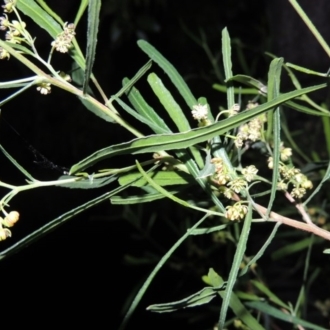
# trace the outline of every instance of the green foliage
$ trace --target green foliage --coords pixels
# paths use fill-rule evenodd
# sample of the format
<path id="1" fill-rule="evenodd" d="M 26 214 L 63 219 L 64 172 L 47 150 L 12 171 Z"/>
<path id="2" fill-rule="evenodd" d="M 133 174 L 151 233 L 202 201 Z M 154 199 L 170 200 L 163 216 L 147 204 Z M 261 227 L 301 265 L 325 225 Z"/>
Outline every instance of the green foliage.
<path id="1" fill-rule="evenodd" d="M 182 232 L 178 228 L 183 224 L 168 223 L 176 232 L 178 239 L 163 255 L 131 303 L 120 328 L 124 329 L 154 278 L 182 244 L 199 236 L 212 237 L 234 247 L 230 256 L 229 273 L 219 275 L 209 264 L 205 265 L 203 281 L 208 285 L 182 299 L 173 298 L 173 302 L 150 305 L 147 310 L 160 313 L 170 312 L 212 303 L 218 295 L 222 301 L 218 318 L 218 329 L 225 329 L 239 320 L 241 329 L 265 329 L 260 313 L 278 320 L 312 329 L 324 329 L 299 317 L 308 290 L 302 286 L 296 307 L 282 301 L 265 283 L 256 265 L 272 242 L 279 236 L 278 231 L 281 224 L 294 228 L 290 233 L 297 233 L 299 241 L 276 251 L 273 255 L 274 261 L 298 251 L 307 251 L 305 262 L 305 279 L 306 283 L 312 245 L 330 239 L 330 232 L 314 223 L 316 214 L 323 214 L 319 196 L 330 176 L 330 162 L 323 162 L 321 167 L 298 147 L 293 133 L 286 126 L 282 106 L 306 113 L 311 116 L 321 117 L 329 152 L 329 110 L 324 106 L 316 105 L 306 94 L 328 87 L 326 83 L 302 88 L 291 69 L 299 70 L 309 74 L 316 74 L 310 70 L 285 63 L 282 58 L 273 58 L 269 66 L 267 86 L 249 75 L 233 75 L 232 44 L 227 27 L 222 32 L 222 66 L 214 67 L 223 80 L 212 86 L 227 95 L 227 104 L 219 111 L 212 109 L 205 97 L 195 96 L 177 70 L 161 53 L 146 41 L 138 40 L 138 46 L 151 59 L 130 79 L 124 77 L 121 90 L 111 96 L 106 96 L 92 72 L 95 59 L 101 1 L 81 1 L 75 20 L 77 25 L 88 5 L 87 49 L 84 57 L 75 38 L 75 25 L 66 23 L 42 1 L 20 0 L 7 14 L 17 16 L 6 27 L 10 33 L 8 41 L 0 40 L 0 58 L 15 58 L 34 73 L 32 77 L 0 83 L 0 89 L 21 88 L 0 101 L 1 107 L 34 85 L 43 94 L 48 94 L 51 88 L 56 87 L 77 96 L 87 109 L 111 125 L 118 124 L 134 135 L 133 139 L 110 145 L 94 152 L 72 166 L 69 172 L 53 181 L 39 181 L 29 173 L 0 145 L 1 152 L 25 177 L 27 181 L 18 186 L 1 181 L 0 186 L 10 191 L 1 198 L 0 207 L 5 217 L 0 219 L 0 239 L 4 240 L 13 233 L 10 215 L 6 210 L 11 200 L 23 191 L 51 186 L 73 189 L 95 189 L 108 186 L 108 192 L 79 206 L 55 219 L 0 253 L 0 260 L 26 247 L 78 214 L 106 200 L 127 208 L 132 204 L 141 204 L 167 198 L 184 208 L 184 219 L 188 219 Z M 53 38 L 48 58 L 43 60 L 35 47 L 34 41 L 20 16 L 21 11 Z M 253 256 L 247 256 L 247 248 L 250 241 L 250 230 L 261 223 L 275 223 L 272 231 Z M 79 68 L 74 78 L 76 85 L 72 84 L 67 74 L 61 74 L 52 64 L 52 57 L 56 51 L 70 54 L 75 68 Z M 101 161 L 133 154 L 134 162 L 120 168 L 103 169 Z M 295 202 L 298 214 L 305 222 L 297 221 L 284 214 L 290 207 L 279 206 L 278 201 L 283 196 L 289 204 Z M 281 71 L 289 72 L 296 89 L 286 93 L 280 93 Z M 145 135 L 121 115 L 125 110 L 132 122 L 139 121 L 147 129 Z M 153 95 L 143 95 L 136 86 L 137 82 L 149 84 Z M 294 165 L 301 163 L 292 150 L 308 161 L 306 173 Z M 306 193 L 314 186 L 308 176 L 309 170 L 315 174 L 318 185 L 311 194 Z M 156 68 L 145 77 L 154 62 L 167 76 L 161 77 Z M 162 115 L 151 104 L 154 97 L 163 107 Z M 253 164 L 247 164 L 252 149 L 259 153 Z M 301 230 L 319 237 L 313 241 L 303 236 Z M 252 292 L 241 292 L 246 283 L 254 288 Z M 95 96 L 90 85 L 90 79 L 99 95 Z M 97 169 L 95 173 L 83 172 L 92 170 L 92 166 Z M 196 222 L 196 214 L 204 213 Z M 177 131 L 170 130 L 174 123 Z M 141 229 L 141 223 L 133 224 Z M 265 303 L 263 295 L 270 301 Z M 205 249 L 205 255 L 212 255 Z M 245 85 L 250 88 L 237 88 Z"/>

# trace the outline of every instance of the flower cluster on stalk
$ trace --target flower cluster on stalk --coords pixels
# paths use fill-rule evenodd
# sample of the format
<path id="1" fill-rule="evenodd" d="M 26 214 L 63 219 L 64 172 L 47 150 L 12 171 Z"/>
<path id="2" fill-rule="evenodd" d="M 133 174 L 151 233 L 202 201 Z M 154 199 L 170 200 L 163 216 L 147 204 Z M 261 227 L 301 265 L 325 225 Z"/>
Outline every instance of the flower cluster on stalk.
<path id="1" fill-rule="evenodd" d="M 4 2 L 5 4 L 1 6 L 3 8 L 4 14 L 0 18 L 0 31 L 6 31 L 5 40 L 11 43 L 20 44 L 24 41 L 26 41 L 26 36 L 28 33 L 26 30 L 26 23 L 19 18 L 19 20 L 14 20 L 10 21 L 6 13 L 10 14 L 15 10 L 16 0 L 5 0 Z M 10 59 L 10 54 L 4 48 L 0 47 L 0 59 Z"/>
<path id="2" fill-rule="evenodd" d="M 265 115 L 261 115 L 255 118 L 254 118 L 246 124 L 240 126 L 239 130 L 235 138 L 235 145 L 237 148 L 241 148 L 244 144 L 246 141 L 250 141 L 255 142 L 261 139 L 263 130 L 264 124 L 266 121 L 266 117 Z M 251 104 L 248 109 L 252 109 L 252 105 Z M 257 104 L 253 105 L 257 107 Z"/>
<path id="3" fill-rule="evenodd" d="M 76 34 L 75 31 L 75 25 L 72 23 L 65 23 L 63 29 L 63 31 L 59 34 L 58 34 L 56 38 L 51 44 L 53 48 L 62 53 L 65 53 L 69 51 L 69 50 L 72 46 L 72 42 Z"/>
<path id="4" fill-rule="evenodd" d="M 242 175 L 231 178 L 229 171 L 222 158 L 213 158 L 211 161 L 215 168 L 215 172 L 213 176 L 214 182 L 218 185 L 220 190 L 227 199 L 232 199 L 238 194 L 242 193 L 247 187 L 249 182 L 254 180 L 258 170 L 254 165 L 247 166 L 241 170 Z M 233 205 L 226 207 L 226 218 L 230 220 L 239 220 L 243 219 L 247 212 L 248 207 L 240 202 L 238 202 Z"/>
<path id="5" fill-rule="evenodd" d="M 4 0 L 4 2 L 5 4 L 1 6 L 4 10 L 5 13 L 11 13 L 13 10 L 17 2 L 17 0 Z"/>
<path id="6" fill-rule="evenodd" d="M 310 181 L 305 174 L 301 173 L 301 170 L 297 168 L 292 165 L 288 165 L 281 161 L 279 167 L 280 180 L 277 185 L 278 190 L 288 191 L 290 183 L 293 187 L 290 193 L 292 197 L 300 199 L 305 195 L 308 189 L 312 189 L 314 184 Z M 269 156 L 268 163 L 268 167 L 273 170 L 273 158 Z M 285 149 L 290 149 L 289 147 Z"/>

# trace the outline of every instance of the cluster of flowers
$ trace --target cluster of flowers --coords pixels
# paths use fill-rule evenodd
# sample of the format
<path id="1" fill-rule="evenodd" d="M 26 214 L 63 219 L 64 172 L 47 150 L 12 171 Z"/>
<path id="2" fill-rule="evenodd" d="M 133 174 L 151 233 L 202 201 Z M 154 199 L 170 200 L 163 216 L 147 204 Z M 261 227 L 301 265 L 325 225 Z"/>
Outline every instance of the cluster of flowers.
<path id="1" fill-rule="evenodd" d="M 242 169 L 241 172 L 242 175 L 236 178 L 231 179 L 229 172 L 226 166 L 221 158 L 212 158 L 211 163 L 215 165 L 214 181 L 220 186 L 220 190 L 223 194 L 223 195 L 229 199 L 233 199 L 234 195 L 240 193 L 247 188 L 249 182 L 254 180 L 258 171 L 258 169 L 253 165 L 248 166 Z M 226 207 L 226 218 L 230 220 L 239 220 L 244 218 L 248 210 L 248 206 L 244 204 L 245 203 L 241 201 Z"/>
<path id="2" fill-rule="evenodd" d="M 21 36 L 24 34 L 26 25 L 24 22 L 14 20 L 10 22 L 6 13 L 11 13 L 14 11 L 17 0 L 5 0 L 4 2 L 5 4 L 1 6 L 4 12 L 4 15 L 0 17 L 0 31 L 6 31 L 5 38 L 8 42 L 16 44 L 20 44 L 25 38 Z M 10 55 L 4 48 L 0 47 L 0 59 L 9 59 Z"/>
<path id="3" fill-rule="evenodd" d="M 248 187 L 248 183 L 254 180 L 258 170 L 254 165 L 249 166 L 241 170 L 241 176 L 237 176 L 233 179 L 221 158 L 215 158 L 211 160 L 215 167 L 215 171 L 213 178 L 219 187 L 221 192 L 229 199 L 235 199 L 235 194 L 239 194 Z M 280 159 L 281 161 L 279 169 L 281 179 L 278 183 L 278 189 L 287 191 L 290 183 L 294 186 L 290 193 L 292 197 L 301 198 L 306 194 L 306 190 L 313 187 L 312 182 L 296 168 L 290 165 L 284 163 L 289 161 L 292 155 L 292 148 L 285 148 L 282 142 L 280 149 Z M 232 137 L 237 148 L 241 148 L 248 141 L 255 142 L 263 139 L 264 124 L 266 123 L 266 115 L 264 114 L 254 118 L 246 124 L 241 125 L 236 136 Z M 231 220 L 238 220 L 243 219 L 247 212 L 248 208 L 243 200 L 226 207 L 226 217 Z M 206 105 L 194 105 L 192 112 L 193 118 L 199 122 L 199 126 L 206 126 L 208 123 L 208 109 Z M 240 108 L 236 103 L 231 109 L 220 112 L 219 116 L 224 113 L 228 113 L 228 117 L 236 116 Z M 246 110 L 254 109 L 258 104 L 249 101 Z M 268 167 L 273 170 L 273 158 L 269 156 L 268 163 Z"/>
<path id="4" fill-rule="evenodd" d="M 8 42 L 15 44 L 21 44 L 23 41 L 33 48 L 34 39 L 30 35 L 26 29 L 26 23 L 21 20 L 18 13 L 15 8 L 15 6 L 18 0 L 4 0 L 4 5 L 0 6 L 3 8 L 4 12 L 3 16 L 0 17 L 0 30 L 6 31 L 5 38 Z M 75 25 L 72 23 L 65 23 L 63 27 L 63 31 L 57 35 L 56 39 L 51 43 L 52 48 L 51 53 L 52 53 L 54 49 L 59 52 L 64 53 L 68 52 L 72 46 L 72 42 L 76 34 L 75 31 Z M 51 87 L 50 83 L 46 82 L 39 82 L 37 89 L 41 94 L 46 95 L 51 92 Z M 10 55 L 8 51 L 2 47 L 0 47 L 0 59 L 9 59 Z M 9 14 L 13 12 L 17 15 L 18 20 L 14 20 L 10 21 L 6 13 Z"/>
<path id="5" fill-rule="evenodd" d="M 11 211 L 9 214 L 5 213 L 5 217 L 3 218 L 0 217 L 0 241 L 4 240 L 9 237 L 11 237 L 11 231 L 7 228 L 14 226 L 14 225 L 19 219 L 19 213 L 16 211 Z"/>
<path id="6" fill-rule="evenodd" d="M 290 195 L 295 198 L 302 198 L 306 193 L 307 189 L 312 189 L 313 185 L 311 181 L 305 175 L 301 173 L 300 169 L 295 168 L 294 166 L 288 165 L 281 163 L 279 167 L 280 177 L 281 175 L 281 180 L 279 181 L 277 186 L 279 190 L 287 191 L 289 187 L 289 183 L 293 185 L 293 189 L 291 190 Z M 273 158 L 269 156 L 268 163 L 268 167 L 273 170 Z M 289 149 L 288 147 L 284 149 Z"/>
<path id="7" fill-rule="evenodd" d="M 62 53 L 66 53 L 72 46 L 72 42 L 76 34 L 75 31 L 75 25 L 72 23 L 65 23 L 63 28 L 63 32 L 61 32 L 51 44 L 53 48 Z"/>

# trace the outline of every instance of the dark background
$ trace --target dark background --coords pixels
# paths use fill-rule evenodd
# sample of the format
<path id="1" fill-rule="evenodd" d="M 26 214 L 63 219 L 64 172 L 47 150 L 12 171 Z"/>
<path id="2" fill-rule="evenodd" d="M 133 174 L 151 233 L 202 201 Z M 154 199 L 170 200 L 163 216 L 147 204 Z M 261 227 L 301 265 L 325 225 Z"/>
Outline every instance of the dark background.
<path id="1" fill-rule="evenodd" d="M 47 328 L 51 325 L 80 327 L 88 323 L 96 329 L 116 329 L 122 317 L 122 311 L 129 297 L 138 289 L 157 261 L 185 230 L 185 213 L 174 203 L 165 200 L 133 209 L 131 215 L 121 207 L 113 206 L 107 201 L 75 218 L 29 247 L 1 262 L 3 312 L 6 316 L 4 322 L 13 327 L 21 325 Z M 219 82 L 203 49 L 191 39 L 187 31 L 199 38 L 203 31 L 210 48 L 214 54 L 221 52 L 221 30 L 227 26 L 231 37 L 237 41 L 233 46 L 234 73 L 243 73 L 237 57 L 238 50 L 242 50 L 255 78 L 263 80 L 267 79 L 267 67 L 270 61 L 264 52 L 271 51 L 287 60 L 325 73 L 329 67 L 328 59 L 286 0 L 228 1 L 205 0 L 201 1 L 165 1 L 103 0 L 96 61 L 94 72 L 108 96 L 120 90 L 122 77 L 132 77 L 148 59 L 136 45 L 137 39 L 147 39 L 179 70 L 196 96 L 206 96 L 214 110 L 225 103 L 225 97 L 211 88 L 212 84 Z M 83 108 L 78 99 L 54 88 L 49 96 L 42 96 L 33 88 L 4 106 L 1 114 L 20 134 L 27 142 L 57 165 L 68 167 L 102 147 L 128 140 L 133 137 L 117 125 L 106 123 Z M 149 304 L 179 299 L 201 288 L 200 276 L 207 273 L 209 266 L 227 273 L 230 261 L 224 259 L 231 247 L 220 246 L 206 259 L 188 249 L 195 245 L 188 242 L 179 250 L 173 263 L 164 269 L 149 289 L 128 329 L 135 327 L 151 328 L 173 326 L 192 329 L 211 329 L 217 320 L 218 300 L 214 305 L 214 310 L 202 307 L 196 311 L 184 311 L 169 315 L 154 315 L 144 310 Z M 20 211 L 21 221 L 12 229 L 13 237 L 0 245 L 4 249 L 61 214 L 106 191 L 107 187 L 96 191 L 79 191 L 60 188 L 45 188 L 22 193 L 11 201 L 9 209 Z M 38 180 L 55 180 L 60 174 L 35 163 L 34 155 L 0 117 L 0 141 L 4 148 Z M 282 275 L 292 264 L 284 264 L 279 270 L 266 255 L 263 264 L 272 278 L 271 287 L 285 301 L 294 301 L 301 284 L 301 273 L 292 270 L 291 275 Z M 329 25 L 330 3 L 324 0 L 314 6 L 308 1 L 301 1 L 315 23 L 329 41 Z M 0 62 L 0 81 L 27 77 L 31 73 L 14 59 Z M 65 21 L 72 22 L 80 1 L 46 1 Z M 1 157 L 2 181 L 14 184 L 23 184 L 24 179 L 5 157 Z M 25 18 L 32 36 L 36 36 L 36 46 L 46 58 L 51 39 Z M 70 70 L 71 64 L 70 58 L 62 54 L 54 54 L 54 68 L 66 71 Z M 147 252 L 152 256 L 145 265 L 135 266 L 125 261 L 125 254 L 142 259 Z M 86 23 L 84 16 L 77 30 L 77 38 L 84 50 Z M 314 296 L 325 300 L 330 284 L 324 279 L 325 288 L 315 287 Z M 149 237 L 144 237 L 139 230 L 144 228 L 152 216 L 156 223 Z M 127 164 L 127 159 L 113 159 L 105 167 L 117 167 Z M 327 325 L 319 312 L 312 308 L 310 319 Z M 256 238 L 269 228 L 256 226 L 252 233 Z M 327 258 L 320 256 L 321 248 L 315 263 L 328 263 Z M 139 229 L 134 226 L 134 215 L 143 220 Z M 302 84 L 310 85 L 316 82 L 309 77 Z M 177 230 L 173 231 L 167 224 L 170 218 Z M 283 90 L 291 88 L 284 77 Z M 326 94 L 319 94 L 314 97 L 321 102 Z M 1 90 L 1 100 L 10 92 Z M 154 64 L 153 69 L 161 75 L 160 71 Z M 197 215 L 189 214 L 192 222 Z"/>

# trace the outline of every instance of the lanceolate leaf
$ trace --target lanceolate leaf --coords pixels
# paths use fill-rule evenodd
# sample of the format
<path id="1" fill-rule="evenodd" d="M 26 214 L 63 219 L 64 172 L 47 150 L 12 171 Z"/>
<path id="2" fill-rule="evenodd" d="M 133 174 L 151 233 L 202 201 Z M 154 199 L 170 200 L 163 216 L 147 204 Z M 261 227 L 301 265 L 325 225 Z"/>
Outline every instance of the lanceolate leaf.
<path id="1" fill-rule="evenodd" d="M 266 217 L 267 219 L 269 215 L 276 195 L 277 190 L 277 186 L 279 175 L 280 148 L 281 146 L 281 133 L 280 110 L 278 106 L 275 110 L 268 113 L 267 130 L 267 137 L 269 142 L 273 141 L 273 164 L 272 185 L 271 194 L 269 199 Z M 283 58 L 276 58 L 272 60 L 268 74 L 268 85 L 267 87 L 268 91 L 267 95 L 268 101 L 270 101 L 279 96 L 280 82 L 281 71 L 283 63 Z"/>
<path id="2" fill-rule="evenodd" d="M 60 25 L 44 10 L 33 0 L 19 0 L 16 5 L 18 9 L 28 16 L 42 28 L 44 29 L 55 39 L 58 34 L 62 32 L 62 29 Z"/>
<path id="3" fill-rule="evenodd" d="M 188 121 L 182 110 L 178 104 L 174 99 L 171 94 L 164 85 L 159 77 L 154 73 L 150 73 L 148 76 L 148 81 L 153 91 L 166 110 L 169 115 L 178 128 L 179 131 L 181 132 L 190 130 L 190 126 Z"/>
<path id="4" fill-rule="evenodd" d="M 251 86 L 255 88 L 260 92 L 265 95 L 267 92 L 267 87 L 262 83 L 256 79 L 249 76 L 243 75 L 236 75 L 229 79 L 229 81 L 235 81 Z"/>
<path id="5" fill-rule="evenodd" d="M 154 109 L 150 107 L 138 90 L 134 87 L 131 87 L 131 88 L 127 93 L 128 98 L 130 102 L 137 112 L 145 118 L 153 122 L 153 127 L 152 127 L 155 133 L 170 133 L 171 131 L 167 125 L 161 117 L 156 113 Z M 124 79 L 123 82 L 124 85 L 128 84 L 131 81 L 127 79 Z"/>
<path id="6" fill-rule="evenodd" d="M 252 216 L 252 206 L 249 202 L 249 208 L 245 218 L 242 230 L 240 234 L 239 242 L 238 242 L 231 269 L 229 275 L 228 279 L 227 286 L 222 296 L 223 300 L 220 313 L 219 324 L 219 329 L 223 329 L 226 320 L 227 312 L 228 308 L 232 302 L 233 289 L 237 279 L 238 274 L 245 252 L 249 234 L 251 226 Z"/>
<path id="7" fill-rule="evenodd" d="M 90 77 L 92 73 L 93 63 L 94 65 L 95 56 L 97 41 L 97 36 L 99 24 L 99 17 L 101 5 L 101 0 L 95 0 L 89 1 L 88 10 L 88 18 L 87 39 L 86 62 L 85 74 L 84 78 L 83 89 L 83 94 L 86 94 L 89 82 Z"/>
<path id="8" fill-rule="evenodd" d="M 283 94 L 269 102 L 261 105 L 248 111 L 245 111 L 233 117 L 225 119 L 209 126 L 195 129 L 182 133 L 158 135 L 153 135 L 132 140 L 128 142 L 112 146 L 99 150 L 75 165 L 70 169 L 70 174 L 73 174 L 83 170 L 104 159 L 124 154 L 134 154 L 150 152 L 155 152 L 161 150 L 183 149 L 199 143 L 204 142 L 216 136 L 223 134 L 236 127 L 248 121 L 254 117 L 263 113 L 293 98 L 301 95 L 310 92 L 326 87 L 326 84 L 323 84 L 315 86 L 309 87 L 299 90 Z"/>
<path id="9" fill-rule="evenodd" d="M 175 311 L 182 308 L 193 307 L 209 303 L 217 294 L 217 291 L 221 289 L 216 290 L 212 287 L 206 287 L 196 293 L 181 300 L 168 303 L 158 304 L 151 305 L 147 307 L 147 310 L 160 313 L 171 312 Z"/>
<path id="10" fill-rule="evenodd" d="M 155 193 L 150 193 L 142 195 L 136 195 L 127 197 L 115 196 L 114 196 L 110 198 L 111 204 L 116 205 L 117 205 L 138 204 L 150 202 L 161 199 L 165 198 L 164 194 L 160 193 L 156 191 Z M 177 194 L 180 190 L 169 190 L 169 193 L 173 195 Z"/>
<path id="11" fill-rule="evenodd" d="M 81 0 L 80 6 L 77 12 L 74 22 L 75 26 L 77 26 L 88 5 L 89 1 L 90 0 Z"/>
<path id="12" fill-rule="evenodd" d="M 326 328 L 321 327 L 314 324 L 310 322 L 305 321 L 293 315 L 288 314 L 270 305 L 266 302 L 260 301 L 254 301 L 252 302 L 247 302 L 246 305 L 251 308 L 255 308 L 261 312 L 266 314 L 270 316 L 287 322 L 293 324 L 298 325 L 305 328 L 305 329 L 318 330 L 326 330 Z"/>
<path id="13" fill-rule="evenodd" d="M 161 186 L 176 185 L 185 185 L 189 183 L 195 182 L 189 174 L 183 172 L 171 171 L 157 171 L 149 173 L 150 177 L 158 184 Z M 131 182 L 135 182 L 131 185 L 138 187 L 146 186 L 148 183 L 144 178 L 141 178 L 141 172 L 135 172 L 133 173 L 129 173 L 120 177 L 118 181 L 120 185 L 125 185 Z"/>
<path id="14" fill-rule="evenodd" d="M 257 330 L 265 330 L 265 329 L 251 314 L 248 309 L 246 309 L 242 302 L 240 300 L 234 292 L 233 292 L 230 299 L 230 303 L 229 305 L 235 315 L 245 323 L 250 329 Z M 224 282 L 222 278 L 211 268 L 209 271 L 208 276 L 209 281 L 211 282 L 212 286 L 217 287 L 215 288 L 222 286 Z M 218 294 L 223 298 L 225 293 L 223 291 L 219 291 Z"/>
<path id="15" fill-rule="evenodd" d="M 169 77 L 180 93 L 186 102 L 190 109 L 197 104 L 196 98 L 192 94 L 188 86 L 182 77 L 178 72 L 174 66 L 166 59 L 152 46 L 148 42 L 143 40 L 138 40 L 138 46 L 154 61 L 162 68 Z"/>
<path id="16" fill-rule="evenodd" d="M 44 0 L 36 0 L 39 5 L 52 17 L 56 20 L 59 24 L 64 25 L 64 21 L 61 18 L 61 17 L 56 14 L 48 5 Z"/>

